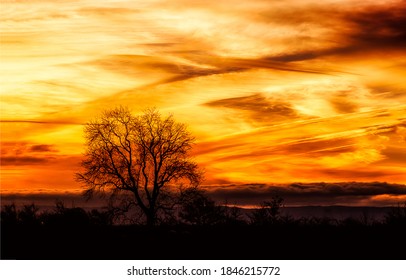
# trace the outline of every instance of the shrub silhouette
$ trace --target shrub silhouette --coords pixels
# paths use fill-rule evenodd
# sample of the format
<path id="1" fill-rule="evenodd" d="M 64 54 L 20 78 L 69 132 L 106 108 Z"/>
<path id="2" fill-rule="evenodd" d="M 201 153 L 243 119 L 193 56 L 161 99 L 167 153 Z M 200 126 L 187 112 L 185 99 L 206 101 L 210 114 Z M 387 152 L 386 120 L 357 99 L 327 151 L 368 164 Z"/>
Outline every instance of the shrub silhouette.
<path id="1" fill-rule="evenodd" d="M 106 226 L 113 225 L 114 221 L 114 217 L 112 216 L 111 212 L 107 211 L 102 211 L 97 209 L 93 209 L 88 213 L 90 225 L 91 224 L 94 225 L 102 226 Z"/>
<path id="2" fill-rule="evenodd" d="M 237 207 L 233 207 L 227 206 L 227 202 L 223 208 L 224 224 L 232 226 L 239 226 L 246 225 L 246 221 L 243 218 L 243 216 L 241 212 L 241 209 Z"/>
<path id="3" fill-rule="evenodd" d="M 77 207 L 67 208 L 62 201 L 57 201 L 55 208 L 53 212 L 47 212 L 43 213 L 41 219 L 43 224 L 50 226 L 67 227 L 84 226 L 90 224 L 90 220 L 88 215 L 84 209 Z"/>
<path id="4" fill-rule="evenodd" d="M 279 222 L 281 218 L 280 214 L 281 207 L 283 207 L 283 202 L 284 202 L 283 198 L 282 198 L 278 196 L 274 196 L 271 201 L 265 201 L 261 204 L 260 208 L 256 209 L 252 214 L 250 218 L 251 219 L 251 223 L 255 225 L 268 225 L 275 224 Z"/>
<path id="5" fill-rule="evenodd" d="M 214 201 L 210 199 L 206 196 L 204 191 L 195 188 L 186 190 L 181 194 L 180 203 L 180 211 L 179 215 L 182 221 L 188 224 L 194 225 L 198 225 L 202 226 L 220 224 L 224 222 L 226 218 L 225 210 L 221 207 L 216 205 Z"/>
<path id="6" fill-rule="evenodd" d="M 1 212 L 1 223 L 4 225 L 16 225 L 18 222 L 18 213 L 16 207 L 16 206 L 13 202 L 12 204 L 3 206 Z"/>
<path id="7" fill-rule="evenodd" d="M 385 223 L 389 225 L 402 226 L 406 227 L 406 202 L 402 203 L 404 204 L 398 204 L 397 207 L 392 208 L 385 216 Z"/>
<path id="8" fill-rule="evenodd" d="M 13 203 L 8 205 L 4 205 L 1 214 L 1 223 L 8 226 L 15 225 L 24 225 L 29 226 L 36 225 L 40 224 L 40 218 L 38 214 L 39 209 L 34 203 L 27 205 L 23 205 L 21 209 L 17 209 L 16 205 Z"/>
<path id="9" fill-rule="evenodd" d="M 33 203 L 29 205 L 24 205 L 22 210 L 20 210 L 18 214 L 18 218 L 20 223 L 26 225 L 36 225 L 40 224 L 40 220 L 38 216 L 38 214 L 39 208 L 34 205 L 34 203 Z"/>

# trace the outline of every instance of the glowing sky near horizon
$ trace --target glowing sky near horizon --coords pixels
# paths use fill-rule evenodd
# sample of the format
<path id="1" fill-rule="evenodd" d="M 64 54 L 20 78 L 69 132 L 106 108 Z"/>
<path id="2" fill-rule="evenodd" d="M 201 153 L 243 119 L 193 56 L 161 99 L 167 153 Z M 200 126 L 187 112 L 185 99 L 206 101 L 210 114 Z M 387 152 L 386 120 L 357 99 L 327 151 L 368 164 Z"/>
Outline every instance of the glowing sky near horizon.
<path id="1" fill-rule="evenodd" d="M 406 184 L 406 1 L 301 1 L 297 0 L 277 1 L 254 0 L 250 1 L 221 0 L 215 1 L 174 1 L 64 0 L 2 1 L 0 12 L 1 27 L 0 73 L 1 109 L 1 192 L 54 192 L 77 191 L 81 187 L 74 180 L 84 148 L 82 125 L 99 114 L 102 110 L 125 104 L 137 114 L 147 107 L 155 106 L 164 114 L 172 112 L 177 120 L 186 123 L 196 138 L 194 157 L 205 170 L 205 185 L 306 182 L 381 181 Z"/>

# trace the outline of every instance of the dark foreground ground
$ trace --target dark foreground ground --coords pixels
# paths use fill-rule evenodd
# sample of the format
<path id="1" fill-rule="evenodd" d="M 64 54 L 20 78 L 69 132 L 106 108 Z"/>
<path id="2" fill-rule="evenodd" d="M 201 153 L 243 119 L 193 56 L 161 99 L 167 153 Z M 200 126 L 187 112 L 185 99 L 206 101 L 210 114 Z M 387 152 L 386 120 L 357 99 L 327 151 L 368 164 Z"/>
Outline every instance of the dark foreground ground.
<path id="1" fill-rule="evenodd" d="M 1 259 L 97 259 L 200 259 L 334 259 L 368 259 L 404 259 L 406 250 L 406 225 L 387 225 L 383 224 L 369 225 L 351 224 L 336 226 L 319 224 L 315 225 L 273 225 L 261 226 L 249 225 L 205 226 L 170 226 L 151 229 L 140 226 L 79 226 L 75 227 L 47 226 L 36 225 L 32 226 L 16 225 L 1 228 Z"/>

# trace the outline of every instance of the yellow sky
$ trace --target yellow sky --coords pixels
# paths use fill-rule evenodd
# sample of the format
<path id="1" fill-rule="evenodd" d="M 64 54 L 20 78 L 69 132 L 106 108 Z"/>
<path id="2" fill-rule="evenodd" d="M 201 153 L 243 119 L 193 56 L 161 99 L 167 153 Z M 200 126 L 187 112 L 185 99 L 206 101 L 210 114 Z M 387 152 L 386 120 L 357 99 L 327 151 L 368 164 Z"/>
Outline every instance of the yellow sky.
<path id="1" fill-rule="evenodd" d="M 1 27 L 0 72 L 1 110 L 1 192 L 20 192 L 75 191 L 81 188 L 74 179 L 83 151 L 82 125 L 104 110 L 119 105 L 129 106 L 136 114 L 147 107 L 155 106 L 163 113 L 173 112 L 177 120 L 186 123 L 197 139 L 194 155 L 207 174 L 205 184 L 364 181 L 406 182 L 406 1 L 269 1 L 263 0 L 171 1 L 61 0 L 2 1 L 0 12 Z"/>

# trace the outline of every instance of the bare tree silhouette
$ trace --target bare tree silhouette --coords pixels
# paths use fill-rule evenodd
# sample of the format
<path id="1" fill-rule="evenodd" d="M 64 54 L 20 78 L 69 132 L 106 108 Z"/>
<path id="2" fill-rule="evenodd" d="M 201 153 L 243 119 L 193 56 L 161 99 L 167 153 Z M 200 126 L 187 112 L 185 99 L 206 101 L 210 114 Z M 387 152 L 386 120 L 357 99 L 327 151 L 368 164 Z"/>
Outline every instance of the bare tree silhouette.
<path id="1" fill-rule="evenodd" d="M 263 225 L 267 225 L 274 224 L 279 221 L 281 217 L 280 215 L 280 211 L 283 206 L 284 199 L 278 196 L 274 196 L 271 201 L 264 201 L 261 205 L 261 207 L 255 210 L 252 214 L 250 218 L 251 218 L 251 222 L 252 224 Z"/>
<path id="2" fill-rule="evenodd" d="M 194 139 L 188 131 L 186 125 L 175 121 L 172 115 L 163 118 L 156 109 L 149 109 L 139 116 L 132 115 L 128 108 L 120 107 L 112 110 L 105 111 L 96 119 L 86 124 L 84 129 L 86 141 L 86 147 L 85 158 L 82 162 L 83 172 L 77 174 L 77 180 L 85 184 L 85 196 L 90 197 L 96 192 L 109 193 L 113 195 L 123 192 L 131 192 L 134 196 L 134 202 L 142 211 L 149 226 L 156 223 L 158 210 L 163 210 L 168 206 L 165 202 L 171 192 L 171 187 L 175 184 L 186 186 L 197 186 L 201 179 L 201 174 L 196 163 L 192 161 L 189 155 Z"/>

